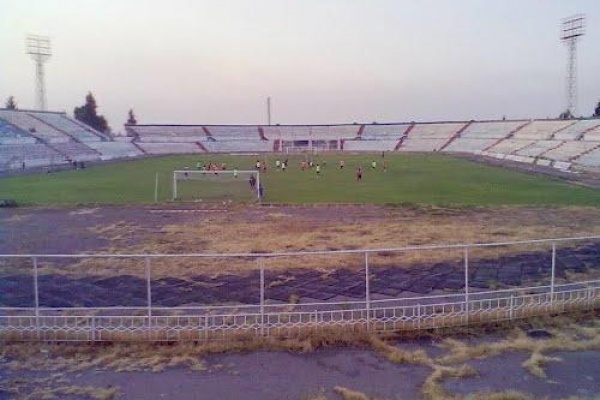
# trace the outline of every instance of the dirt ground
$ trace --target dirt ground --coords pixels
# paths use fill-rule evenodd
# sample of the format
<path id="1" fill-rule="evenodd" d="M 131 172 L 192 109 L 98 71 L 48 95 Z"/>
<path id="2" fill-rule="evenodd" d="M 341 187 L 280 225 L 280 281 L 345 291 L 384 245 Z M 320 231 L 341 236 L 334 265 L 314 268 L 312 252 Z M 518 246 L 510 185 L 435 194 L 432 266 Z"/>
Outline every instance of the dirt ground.
<path id="1" fill-rule="evenodd" d="M 554 207 L 540 208 L 524 207 L 460 208 L 357 206 L 346 205 L 317 206 L 254 206 L 222 208 L 218 207 L 157 207 L 35 208 L 0 209 L 0 254 L 56 254 L 140 252 L 175 254 L 185 252 L 260 252 L 399 247 L 412 245 L 496 242 L 520 239 L 537 239 L 600 234 L 600 212 L 597 208 L 575 207 Z"/>
<path id="2" fill-rule="evenodd" d="M 458 333 L 384 342 L 376 339 L 371 344 L 346 348 L 327 347 L 304 351 L 260 351 L 200 355 L 193 347 L 128 345 L 86 346 L 26 345 L 8 345 L 0 354 L 0 399 L 171 399 L 324 400 L 426 399 L 430 400 L 503 399 L 527 400 L 536 399 L 596 399 L 600 394 L 600 326 L 596 316 L 587 313 L 578 323 L 564 317 L 551 323 L 542 337 L 532 334 L 540 331 L 537 321 L 527 322 L 518 327 L 505 327 L 494 333 Z"/>

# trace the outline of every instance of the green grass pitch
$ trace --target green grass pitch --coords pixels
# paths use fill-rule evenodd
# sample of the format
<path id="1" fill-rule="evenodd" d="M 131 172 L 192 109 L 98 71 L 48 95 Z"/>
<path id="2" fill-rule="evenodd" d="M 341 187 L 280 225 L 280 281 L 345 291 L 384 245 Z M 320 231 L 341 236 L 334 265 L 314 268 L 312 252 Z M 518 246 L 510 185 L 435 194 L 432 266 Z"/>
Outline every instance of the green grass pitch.
<path id="1" fill-rule="evenodd" d="M 446 155 L 385 153 L 385 158 L 380 154 L 363 155 L 331 154 L 312 156 L 314 162 L 321 164 L 321 173 L 318 177 L 314 170 L 301 171 L 299 165 L 306 155 L 292 155 L 244 156 L 211 154 L 188 156 L 169 156 L 111 163 L 84 169 L 5 178 L 0 180 L 0 198 L 14 199 L 21 204 L 146 204 L 154 202 L 155 174 L 159 175 L 159 202 L 170 201 L 172 194 L 172 170 L 186 168 L 195 169 L 197 162 L 226 163 L 228 168 L 251 169 L 258 158 L 268 160 L 269 171 L 260 175 L 265 189 L 265 203 L 347 203 L 461 205 L 579 205 L 600 206 L 600 190 L 587 188 L 548 178 L 475 163 Z M 275 160 L 290 158 L 287 172 L 275 171 Z M 361 182 L 356 182 L 355 171 L 358 165 L 362 165 L 363 177 Z M 345 160 L 345 168 L 340 171 L 338 164 L 340 159 Z M 388 165 L 387 173 L 381 169 L 384 159 Z M 377 169 L 370 168 L 372 160 L 377 161 Z"/>

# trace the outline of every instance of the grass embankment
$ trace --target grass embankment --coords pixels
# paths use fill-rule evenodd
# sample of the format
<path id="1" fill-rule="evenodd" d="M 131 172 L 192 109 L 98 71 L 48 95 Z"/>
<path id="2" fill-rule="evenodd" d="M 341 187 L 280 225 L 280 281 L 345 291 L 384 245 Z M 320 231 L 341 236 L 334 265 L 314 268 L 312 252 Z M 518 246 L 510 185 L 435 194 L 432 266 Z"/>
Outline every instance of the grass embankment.
<path id="1" fill-rule="evenodd" d="M 318 177 L 314 170 L 300 171 L 299 164 L 306 156 L 264 155 L 270 167 L 269 172 L 260 175 L 265 188 L 265 201 L 273 203 L 342 203 L 468 205 L 506 205 L 525 204 L 600 205 L 600 189 L 589 189 L 548 178 L 475 163 L 449 156 L 433 154 L 426 155 L 390 153 L 381 159 L 381 155 L 313 155 L 313 162 L 321 164 L 322 172 Z M 154 202 L 155 173 L 159 174 L 158 199 L 162 202 L 171 200 L 172 170 L 186 168 L 195 169 L 197 162 L 227 163 L 228 168 L 252 169 L 257 156 L 211 155 L 161 157 L 107 164 L 85 169 L 0 179 L 0 198 L 11 198 L 23 204 L 145 204 Z M 209 184 L 192 189 L 194 196 L 210 202 Z M 278 159 L 290 158 L 287 172 L 277 172 L 273 166 Z M 363 180 L 356 183 L 355 168 L 360 165 L 363 171 Z M 337 165 L 340 159 L 344 159 L 346 166 L 342 171 Z M 388 165 L 387 173 L 382 170 L 384 160 Z M 374 159 L 378 166 L 372 170 L 371 163 Z M 243 195 L 243 199 L 250 201 L 252 197 Z M 223 195 L 215 195 L 221 201 Z"/>

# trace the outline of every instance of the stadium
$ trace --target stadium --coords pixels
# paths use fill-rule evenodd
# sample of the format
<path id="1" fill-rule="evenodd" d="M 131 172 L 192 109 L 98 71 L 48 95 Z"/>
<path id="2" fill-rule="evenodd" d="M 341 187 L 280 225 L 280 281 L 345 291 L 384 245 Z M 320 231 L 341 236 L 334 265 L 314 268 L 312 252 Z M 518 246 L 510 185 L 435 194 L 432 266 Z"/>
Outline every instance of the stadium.
<path id="1" fill-rule="evenodd" d="M 188 398 L 171 383 L 160 375 L 117 377 L 120 373 L 173 372 L 176 367 L 219 376 L 225 383 L 239 372 L 225 361 L 231 352 L 257 352 L 245 373 L 264 368 L 265 387 L 290 378 L 277 375 L 288 368 L 298 375 L 299 388 L 267 392 L 252 389 L 259 377 L 213 393 L 215 382 L 196 383 L 193 390 L 217 398 L 236 398 L 245 389 L 251 398 L 340 399 L 396 398 L 399 386 L 384 386 L 404 372 L 414 381 L 407 398 L 440 399 L 529 399 L 538 396 L 597 395 L 600 284 L 600 117 L 573 117 L 570 107 L 561 118 L 463 119 L 317 124 L 271 124 L 270 96 L 267 123 L 217 124 L 199 119 L 191 124 L 180 124 L 176 115 L 157 124 L 125 123 L 120 135 L 96 128 L 67 112 L 46 110 L 44 96 L 36 109 L 0 108 L 0 344 L 0 398 L 136 398 Z M 334 386 L 327 380 L 313 396 L 315 375 L 303 375 L 303 365 L 272 350 L 299 354 L 331 349 L 367 350 L 341 366 L 318 355 L 306 365 L 328 364 L 327 373 L 345 371 Z M 460 383 L 493 368 L 498 361 L 528 372 L 526 381 L 502 381 L 461 392 Z M 157 386 L 146 391 L 121 382 L 122 394 L 109 379 L 129 380 Z M 227 353 L 208 368 L 202 358 Z M 567 361 L 558 374 L 550 375 L 560 356 Z M 70 389 L 61 382 L 60 370 L 74 386 Z M 97 377 L 108 369 L 115 370 L 115 377 Z M 369 380 L 385 369 L 387 377 Z"/>
<path id="2" fill-rule="evenodd" d="M 0 332 L 4 341 L 85 342 L 219 343 L 229 349 L 255 340 L 324 340 L 339 344 L 351 344 L 364 334 L 399 334 L 491 324 L 565 313 L 595 312 L 600 294 L 600 222 L 596 208 L 600 205 L 595 158 L 600 148 L 598 120 L 471 121 L 465 122 L 307 126 L 211 126 L 143 125 L 126 127 L 130 136 L 112 139 L 61 113 L 2 110 L 2 150 L 6 160 L 0 195 L 26 207 L 4 209 L 0 226 L 2 285 Z M 247 182 L 255 175 L 264 189 L 261 197 Z"/>

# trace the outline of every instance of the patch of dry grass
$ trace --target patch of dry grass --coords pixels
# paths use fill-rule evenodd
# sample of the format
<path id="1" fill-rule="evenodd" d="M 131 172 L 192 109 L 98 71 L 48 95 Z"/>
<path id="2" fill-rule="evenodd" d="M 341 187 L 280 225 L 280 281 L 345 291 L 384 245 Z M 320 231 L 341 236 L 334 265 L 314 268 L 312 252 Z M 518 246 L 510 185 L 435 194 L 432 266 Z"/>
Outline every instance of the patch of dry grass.
<path id="1" fill-rule="evenodd" d="M 532 396 L 518 391 L 510 390 L 505 391 L 486 393 L 480 393 L 468 396 L 463 399 L 467 400 L 534 400 Z"/>
<path id="2" fill-rule="evenodd" d="M 541 378 L 545 378 L 546 376 L 545 370 L 542 368 L 547 364 L 551 362 L 561 362 L 562 358 L 545 356 L 538 351 L 534 351 L 531 355 L 530 358 L 523 363 L 522 366 L 531 373 Z"/>
<path id="3" fill-rule="evenodd" d="M 22 398 L 27 400 L 42 399 L 44 400 L 49 399 L 57 399 L 62 398 L 65 396 L 84 396 L 84 398 L 96 400 L 111 400 L 117 398 L 120 394 L 120 389 L 113 387 L 105 388 L 101 388 L 90 386 L 85 386 L 69 385 L 69 386 L 37 388 L 30 393 L 27 394 Z"/>
<path id="4" fill-rule="evenodd" d="M 544 375 L 537 369 L 547 362 L 557 360 L 543 356 L 543 353 L 554 351 L 580 351 L 600 349 L 600 327 L 592 326 L 582 327 L 572 323 L 562 329 L 556 328 L 549 329 L 553 336 L 547 339 L 536 339 L 529 337 L 522 329 L 516 329 L 505 339 L 498 341 L 473 345 L 469 345 L 464 342 L 454 339 L 446 339 L 441 345 L 448 350 L 448 354 L 437 361 L 443 364 L 452 364 L 466 361 L 470 359 L 481 359 L 495 356 L 507 352 L 525 352 L 533 354 L 531 358 L 523 365 L 540 377 Z M 586 334 L 584 338 L 580 337 L 582 333 Z"/>
<path id="5" fill-rule="evenodd" d="M 370 342 L 372 348 L 379 354 L 391 362 L 397 364 L 406 364 L 432 366 L 433 365 L 433 361 L 424 350 L 420 349 L 413 351 L 404 350 L 389 344 L 380 338 L 372 335 Z"/>
<path id="6" fill-rule="evenodd" d="M 430 244 L 477 243 L 600 233 L 596 209 L 582 208 L 531 209 L 514 207 L 467 210 L 389 208 L 377 215 L 356 215 L 357 224 L 339 218 L 340 209 L 327 217 L 312 218 L 304 213 L 297 215 L 293 209 L 287 211 L 253 210 L 253 213 L 263 213 L 262 218 L 246 215 L 245 210 L 233 210 L 223 215 L 216 214 L 202 220 L 163 226 L 160 232 L 145 232 L 138 226 L 122 222 L 91 227 L 90 232 L 112 241 L 110 252 L 160 253 L 165 254 L 190 253 L 255 253 L 385 248 Z M 153 260 L 153 271 L 158 275 L 186 276 L 199 273 L 233 273 L 257 268 L 255 260 L 236 259 L 216 260 L 171 260 Z M 420 252 L 373 254 L 370 261 L 373 266 L 408 266 L 425 262 L 456 261 L 462 258 L 462 251 Z M 271 261 L 264 267 L 272 269 L 306 267 L 320 268 L 361 267 L 365 262 L 359 258 L 353 261 L 338 255 L 325 257 L 310 256 L 292 257 Z M 530 250 L 530 246 L 511 246 L 473 250 L 472 259 L 495 257 Z M 100 265 L 99 270 L 108 273 L 114 269 L 112 265 Z"/>
<path id="7" fill-rule="evenodd" d="M 340 386 L 336 386 L 335 388 L 334 386 L 334 391 L 341 396 L 343 400 L 370 400 L 370 397 L 361 392 L 353 390 Z"/>
<path id="8" fill-rule="evenodd" d="M 452 397 L 444 388 L 442 385 L 443 380 L 450 378 L 462 378 L 475 376 L 477 372 L 474 368 L 466 364 L 456 367 L 451 367 L 439 365 L 433 365 L 433 371 L 427 378 L 422 387 L 421 392 L 425 400 L 436 400 L 447 399 Z"/>

